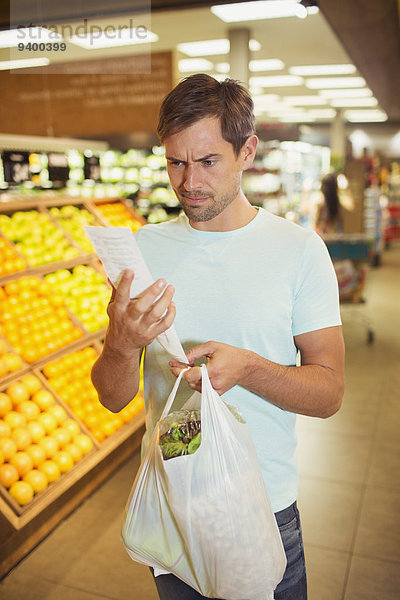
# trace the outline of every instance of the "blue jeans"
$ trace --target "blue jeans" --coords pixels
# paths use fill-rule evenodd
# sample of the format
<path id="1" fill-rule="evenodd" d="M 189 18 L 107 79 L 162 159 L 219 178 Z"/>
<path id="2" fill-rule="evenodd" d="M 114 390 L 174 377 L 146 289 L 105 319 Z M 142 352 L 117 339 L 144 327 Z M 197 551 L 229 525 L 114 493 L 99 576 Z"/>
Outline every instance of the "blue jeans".
<path id="1" fill-rule="evenodd" d="M 300 519 L 299 513 L 296 502 L 287 508 L 275 514 L 281 535 L 287 559 L 287 567 L 283 578 L 276 588 L 274 596 L 275 600 L 307 600 L 307 587 L 304 552 Z M 208 600 L 195 590 L 173 575 L 159 575 L 155 580 L 160 600 Z"/>

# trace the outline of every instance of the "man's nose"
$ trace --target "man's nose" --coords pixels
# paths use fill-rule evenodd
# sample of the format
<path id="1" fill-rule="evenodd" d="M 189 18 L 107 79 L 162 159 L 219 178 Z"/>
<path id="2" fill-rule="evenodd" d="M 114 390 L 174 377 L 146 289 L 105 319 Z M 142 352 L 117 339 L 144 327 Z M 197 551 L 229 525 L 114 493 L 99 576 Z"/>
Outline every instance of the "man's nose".
<path id="1" fill-rule="evenodd" d="M 198 190 L 202 188 L 203 184 L 198 170 L 197 165 L 187 165 L 184 175 L 184 181 L 183 183 L 185 190 L 189 191 L 192 190 Z"/>

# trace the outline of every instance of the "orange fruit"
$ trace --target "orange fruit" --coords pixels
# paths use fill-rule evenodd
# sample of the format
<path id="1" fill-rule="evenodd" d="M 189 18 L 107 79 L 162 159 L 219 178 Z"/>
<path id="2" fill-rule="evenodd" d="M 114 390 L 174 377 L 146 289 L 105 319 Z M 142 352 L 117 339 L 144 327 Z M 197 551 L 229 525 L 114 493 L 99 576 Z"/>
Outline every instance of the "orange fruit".
<path id="1" fill-rule="evenodd" d="M 49 483 L 56 481 L 60 477 L 61 473 L 60 469 L 57 463 L 52 460 L 45 460 L 38 468 L 39 471 L 43 472 L 47 479 Z"/>
<path id="2" fill-rule="evenodd" d="M 31 435 L 27 427 L 16 427 L 12 432 L 12 438 L 15 442 L 18 450 L 25 450 L 32 442 Z"/>
<path id="3" fill-rule="evenodd" d="M 51 434 L 51 436 L 55 438 L 57 441 L 60 449 L 63 449 L 71 440 L 71 436 L 70 432 L 66 429 L 62 427 L 57 427 Z"/>
<path id="4" fill-rule="evenodd" d="M 78 423 L 74 420 L 70 418 L 63 422 L 63 427 L 68 430 L 71 435 L 72 439 L 73 438 L 80 433 L 80 427 Z"/>
<path id="5" fill-rule="evenodd" d="M 27 455 L 28 453 L 32 460 L 33 467 L 38 467 L 46 458 L 46 453 L 43 447 L 38 444 L 33 444 L 29 446 L 26 449 Z"/>
<path id="6" fill-rule="evenodd" d="M 27 423 L 27 427 L 30 433 L 32 438 L 32 442 L 37 443 L 46 435 L 46 432 L 42 424 L 37 421 L 30 421 Z"/>
<path id="7" fill-rule="evenodd" d="M 35 494 L 42 491 L 48 486 L 48 481 L 46 476 L 43 472 L 36 469 L 33 469 L 26 474 L 23 478 L 23 481 L 28 483 L 32 488 Z"/>
<path id="8" fill-rule="evenodd" d="M 17 469 L 12 465 L 7 463 L 0 466 L 0 482 L 4 487 L 8 488 L 19 479 L 19 475 Z"/>
<path id="9" fill-rule="evenodd" d="M 49 434 L 54 431 L 57 427 L 57 422 L 54 416 L 48 413 L 48 412 L 44 412 L 39 415 L 37 421 L 42 424 L 47 434 Z"/>
<path id="10" fill-rule="evenodd" d="M 36 391 L 40 390 L 42 386 L 41 382 L 38 377 L 32 374 L 28 374 L 21 378 L 21 382 L 26 386 L 28 390 L 31 395 L 35 393 Z"/>
<path id="11" fill-rule="evenodd" d="M 32 459 L 28 453 L 21 451 L 17 451 L 9 461 L 18 471 L 20 477 L 23 477 L 27 472 L 33 468 Z"/>
<path id="12" fill-rule="evenodd" d="M 2 358 L 6 365 L 9 372 L 13 372 L 16 371 L 22 367 L 22 362 L 21 357 L 14 353 L 6 353 Z"/>
<path id="13" fill-rule="evenodd" d="M 32 399 L 39 407 L 41 410 L 45 410 L 55 403 L 55 401 L 53 395 L 47 390 L 41 389 L 39 390 L 33 394 Z"/>
<path id="14" fill-rule="evenodd" d="M 54 404 L 53 406 L 50 406 L 47 412 L 55 417 L 56 420 L 58 425 L 62 424 L 67 418 L 68 416 L 64 408 L 59 405 Z"/>
<path id="15" fill-rule="evenodd" d="M 44 450 L 47 458 L 52 458 L 58 450 L 58 443 L 56 439 L 51 436 L 44 436 L 39 442 L 39 444 Z"/>
<path id="16" fill-rule="evenodd" d="M 14 405 L 16 405 L 25 400 L 28 400 L 30 395 L 27 387 L 20 381 L 17 381 L 10 384 L 7 389 L 6 392 L 11 399 Z"/>
<path id="17" fill-rule="evenodd" d="M 0 377 L 2 377 L 6 375 L 9 371 L 5 360 L 1 357 L 0 358 Z"/>
<path id="18" fill-rule="evenodd" d="M 2 419 L 0 419 L 0 438 L 5 438 L 10 437 L 11 433 L 11 427 Z"/>
<path id="19" fill-rule="evenodd" d="M 8 461 L 12 459 L 12 457 L 16 454 L 17 450 L 17 446 L 14 440 L 10 438 L 6 437 L 2 438 L 0 438 L 0 449 L 3 455 L 4 460 Z"/>
<path id="20" fill-rule="evenodd" d="M 61 473 L 64 473 L 71 469 L 74 463 L 72 456 L 67 452 L 62 450 L 60 450 L 54 455 L 53 459 L 55 463 L 59 466 Z"/>
<path id="21" fill-rule="evenodd" d="M 83 453 L 83 455 L 85 455 L 90 452 L 90 451 L 93 447 L 93 443 L 90 437 L 84 434 L 78 434 L 74 439 L 74 443 L 78 445 L 81 449 Z"/>
<path id="22" fill-rule="evenodd" d="M 25 415 L 27 422 L 37 419 L 40 413 L 40 409 L 36 403 L 30 400 L 26 400 L 21 402 L 17 407 L 17 411 L 24 415 Z"/>
<path id="23" fill-rule="evenodd" d="M 16 500 L 19 505 L 23 506 L 27 504 L 32 500 L 34 495 L 34 491 L 31 485 L 24 481 L 17 481 L 11 486 L 9 490 L 9 494 Z"/>
<path id="24" fill-rule="evenodd" d="M 83 454 L 82 450 L 78 444 L 74 443 L 70 443 L 65 446 L 64 450 L 69 454 L 70 454 L 72 458 L 75 463 L 79 461 L 82 458 Z"/>
<path id="25" fill-rule="evenodd" d="M 12 403 L 11 399 L 8 395 L 4 393 L 0 393 L 0 417 L 4 417 L 8 412 L 12 410 Z"/>
<path id="26" fill-rule="evenodd" d="M 5 415 L 4 420 L 11 428 L 12 429 L 26 425 L 26 416 L 21 413 L 11 410 L 13 411 L 10 411 Z"/>
<path id="27" fill-rule="evenodd" d="M 101 426 L 99 426 L 90 430 L 96 441 L 100 443 L 103 442 L 106 437 L 106 435 Z"/>
<path id="28" fill-rule="evenodd" d="M 4 463 L 5 461 L 4 456 L 1 450 L 0 451 L 0 465 Z"/>

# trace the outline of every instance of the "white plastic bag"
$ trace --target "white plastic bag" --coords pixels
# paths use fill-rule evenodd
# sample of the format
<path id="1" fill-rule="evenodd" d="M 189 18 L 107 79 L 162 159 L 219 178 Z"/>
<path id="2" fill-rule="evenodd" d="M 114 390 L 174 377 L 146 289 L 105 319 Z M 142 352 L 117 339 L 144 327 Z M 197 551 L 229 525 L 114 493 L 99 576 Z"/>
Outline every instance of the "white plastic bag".
<path id="1" fill-rule="evenodd" d="M 130 556 L 138 562 L 170 572 L 207 597 L 228 600 L 273 600 L 273 591 L 284 575 L 286 559 L 278 527 L 272 511 L 252 439 L 246 424 L 238 421 L 211 385 L 205 364 L 202 369 L 201 420 L 201 445 L 194 454 L 163 460 L 161 450 L 158 445 L 159 423 L 170 412 L 183 372 L 178 378 L 151 438 L 128 499 L 122 531 L 122 540 Z M 186 406 L 194 402 L 190 398 Z"/>

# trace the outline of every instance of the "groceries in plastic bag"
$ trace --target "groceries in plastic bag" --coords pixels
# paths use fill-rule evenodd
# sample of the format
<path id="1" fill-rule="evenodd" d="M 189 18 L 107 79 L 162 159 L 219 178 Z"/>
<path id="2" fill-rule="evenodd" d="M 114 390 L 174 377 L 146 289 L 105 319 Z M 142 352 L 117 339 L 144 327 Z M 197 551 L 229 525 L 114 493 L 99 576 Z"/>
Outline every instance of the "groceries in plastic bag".
<path id="1" fill-rule="evenodd" d="M 247 425 L 228 406 L 212 388 L 205 365 L 202 365 L 201 409 L 197 411 L 188 403 L 184 407 L 184 415 L 170 412 L 183 372 L 179 376 L 151 438 L 128 499 L 122 533 L 122 539 L 129 554 L 136 561 L 172 573 L 206 597 L 228 600 L 271 600 L 276 586 L 284 575 L 286 559 L 278 527 L 272 511 L 253 442 Z"/>

